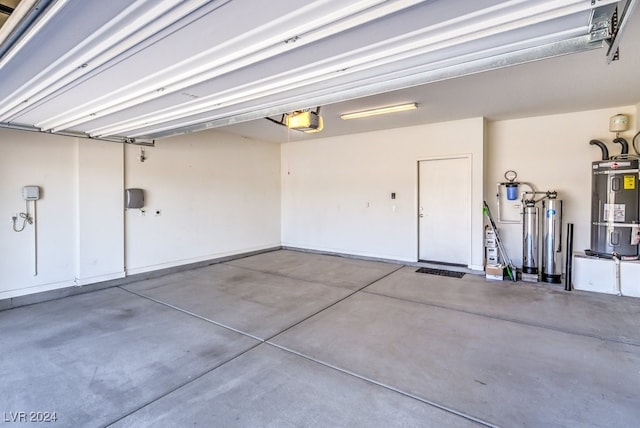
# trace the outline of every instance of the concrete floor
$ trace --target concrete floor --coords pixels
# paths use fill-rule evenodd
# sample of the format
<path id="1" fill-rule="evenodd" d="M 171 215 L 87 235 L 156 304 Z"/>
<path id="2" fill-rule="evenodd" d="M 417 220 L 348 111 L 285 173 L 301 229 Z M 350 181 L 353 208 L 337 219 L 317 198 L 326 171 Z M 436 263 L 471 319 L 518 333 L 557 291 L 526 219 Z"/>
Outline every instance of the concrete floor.
<path id="1" fill-rule="evenodd" d="M 464 427 L 468 426 L 583 427 L 633 427 L 640 419 L 640 299 L 574 292 L 523 283 L 489 282 L 480 276 L 468 275 L 459 279 L 416 273 L 414 267 L 281 250 L 126 285 L 0 312 L 0 426 L 20 426 L 13 422 L 25 412 L 55 412 L 58 421 L 50 426 L 269 426 Z"/>

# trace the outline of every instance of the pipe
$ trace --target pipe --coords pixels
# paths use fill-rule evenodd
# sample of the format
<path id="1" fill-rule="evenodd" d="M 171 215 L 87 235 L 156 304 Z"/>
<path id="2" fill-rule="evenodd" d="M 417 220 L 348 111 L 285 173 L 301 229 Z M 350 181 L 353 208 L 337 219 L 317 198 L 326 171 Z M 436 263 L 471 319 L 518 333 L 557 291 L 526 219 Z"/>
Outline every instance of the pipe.
<path id="1" fill-rule="evenodd" d="M 627 155 L 628 153 L 629 147 L 628 143 L 624 138 L 620 137 L 618 138 L 616 138 L 612 141 L 615 143 L 621 144 L 622 148 L 621 151 L 621 155 Z"/>
<path id="2" fill-rule="evenodd" d="M 26 125 L 16 124 L 5 122 L 0 122 L 0 128 L 3 128 L 16 130 L 63 136 L 75 138 L 83 138 L 92 140 L 128 144 L 150 147 L 155 147 L 155 140 L 152 140 L 152 142 L 138 141 L 134 138 L 122 137 L 92 137 L 87 134 L 80 132 L 67 131 L 51 132 L 43 131 L 36 127 Z"/>
<path id="3" fill-rule="evenodd" d="M 633 137 L 632 142 L 633 149 L 637 153 L 635 154 L 640 156 L 640 152 L 637 147 L 636 145 L 636 141 L 638 137 L 639 135 L 640 137 L 640 131 Z"/>
<path id="4" fill-rule="evenodd" d="M 618 296 L 622 296 L 621 285 L 621 275 L 620 270 L 621 270 L 620 266 L 621 260 L 620 256 L 615 252 L 612 255 L 615 264 L 616 274 L 616 291 Z"/>
<path id="5" fill-rule="evenodd" d="M 573 223 L 567 223 L 567 239 L 565 259 L 565 291 L 572 291 L 572 264 L 573 242 Z"/>
<path id="6" fill-rule="evenodd" d="M 609 155 L 608 150 L 606 146 L 603 142 L 594 139 L 589 142 L 590 145 L 594 145 L 598 146 L 601 150 L 602 154 L 602 160 L 607 160 L 609 159 Z"/>
<path id="7" fill-rule="evenodd" d="M 37 210 L 36 206 L 37 204 L 37 200 L 33 200 L 33 211 L 34 233 L 34 276 L 38 276 L 38 229 Z"/>

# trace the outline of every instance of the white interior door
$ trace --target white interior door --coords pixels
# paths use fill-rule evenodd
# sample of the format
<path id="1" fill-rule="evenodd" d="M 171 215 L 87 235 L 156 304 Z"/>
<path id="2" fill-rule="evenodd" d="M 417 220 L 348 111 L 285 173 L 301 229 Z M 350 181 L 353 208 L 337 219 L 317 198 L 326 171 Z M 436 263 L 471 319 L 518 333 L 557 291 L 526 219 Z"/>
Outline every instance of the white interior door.
<path id="1" fill-rule="evenodd" d="M 470 157 L 448 158 L 419 161 L 419 204 L 418 208 L 419 226 L 419 256 L 420 260 L 466 265 L 470 264 L 471 188 L 471 161 Z"/>

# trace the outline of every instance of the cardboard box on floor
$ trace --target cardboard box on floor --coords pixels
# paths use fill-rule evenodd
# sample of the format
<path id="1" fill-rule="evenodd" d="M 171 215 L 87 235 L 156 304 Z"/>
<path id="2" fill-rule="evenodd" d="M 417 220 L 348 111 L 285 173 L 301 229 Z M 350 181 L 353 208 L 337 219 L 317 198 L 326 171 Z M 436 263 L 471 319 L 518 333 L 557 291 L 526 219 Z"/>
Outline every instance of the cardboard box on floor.
<path id="1" fill-rule="evenodd" d="M 487 279 L 496 280 L 500 280 L 500 281 L 504 279 L 504 267 L 500 265 L 494 264 L 487 264 L 485 267 L 485 275 Z"/>

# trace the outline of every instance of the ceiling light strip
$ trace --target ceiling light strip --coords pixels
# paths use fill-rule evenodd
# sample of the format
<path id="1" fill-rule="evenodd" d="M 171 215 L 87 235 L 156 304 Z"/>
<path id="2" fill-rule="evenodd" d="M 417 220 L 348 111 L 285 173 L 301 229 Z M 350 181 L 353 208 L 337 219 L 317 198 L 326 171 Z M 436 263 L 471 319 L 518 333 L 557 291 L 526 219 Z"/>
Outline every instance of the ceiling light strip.
<path id="1" fill-rule="evenodd" d="M 414 101 L 414 103 L 410 103 L 390 106 L 366 110 L 343 114 L 340 115 L 341 119 L 348 120 L 368 117 L 387 114 L 407 111 L 417 109 L 417 105 Z"/>
<path id="2" fill-rule="evenodd" d="M 55 131 L 59 129 L 71 127 L 94 119 L 86 114 L 87 111 L 95 112 L 99 116 L 105 116 L 189 87 L 258 62 L 284 52 L 358 26 L 421 2 L 417 0 L 385 4 L 374 9 L 362 12 L 351 7 L 335 12 L 331 19 L 325 18 L 316 21 L 317 30 L 309 31 L 313 26 L 306 25 L 286 31 L 288 35 L 306 31 L 299 42 L 294 46 L 283 45 L 284 33 L 270 39 L 260 38 L 263 43 L 241 43 L 249 48 L 237 50 L 232 56 L 220 58 L 214 61 L 206 60 L 206 67 L 190 67 L 187 73 L 176 75 L 175 70 L 163 70 L 163 74 L 169 76 L 163 81 L 157 81 L 152 85 L 148 82 L 158 77 L 150 76 L 147 82 L 138 81 L 118 90 L 122 94 L 118 99 L 117 94 L 111 94 L 104 99 L 92 101 L 76 108 L 70 112 L 65 112 L 49 120 L 39 123 L 38 126 Z M 246 37 L 231 40 L 228 44 L 240 44 Z M 381 2 L 361 2 L 360 8 Z M 132 91 L 133 87 L 140 87 L 142 84 L 143 88 Z M 160 94 L 156 89 L 160 87 L 164 89 Z M 361 14 L 355 16 L 349 15 L 357 12 Z M 333 20 L 340 20 L 336 24 Z M 262 49 L 266 45 L 273 45 Z"/>
<path id="3" fill-rule="evenodd" d="M 313 70 L 307 74 L 302 74 L 300 69 L 289 71 L 295 77 L 265 85 L 264 80 L 274 79 L 278 76 L 265 79 L 251 84 L 260 84 L 252 90 L 238 92 L 238 87 L 234 88 L 232 97 L 222 98 L 223 93 L 214 94 L 208 97 L 174 107 L 103 127 L 89 130 L 92 135 L 111 135 L 128 132 L 134 129 L 176 119 L 186 115 L 193 115 L 207 112 L 221 105 L 227 107 L 233 103 L 243 102 L 306 85 L 309 80 L 313 79 L 315 83 L 334 78 L 337 65 L 330 64 L 321 69 L 317 68 L 320 64 L 314 63 L 302 68 Z M 353 73 L 376 66 L 380 66 L 412 56 L 420 55 L 457 44 L 475 40 L 519 27 L 510 20 L 501 24 L 491 19 L 490 24 L 493 28 L 478 31 L 476 26 L 468 30 L 476 34 L 463 34 L 459 29 L 444 35 L 440 33 L 422 40 L 412 41 L 410 45 L 411 49 L 423 45 L 428 46 L 417 51 L 405 52 L 406 46 L 394 47 L 340 64 L 340 67 L 346 66 L 346 73 Z M 520 26 L 533 25 L 547 20 L 558 15 L 558 10 L 520 19 Z M 565 8 L 561 13 L 570 14 L 576 11 L 575 6 L 569 9 Z M 332 61 L 351 54 L 347 53 L 330 60 L 325 60 L 321 62 Z M 360 50 L 371 50 L 377 48 L 377 44 Z M 458 35 L 457 40 L 446 40 L 453 35 Z M 392 42 L 392 40 L 378 43 L 383 46 Z M 507 19 L 513 19 L 513 15 L 508 15 Z M 579 10 L 585 9 L 581 5 Z M 533 12 L 528 9 L 527 13 Z"/>

